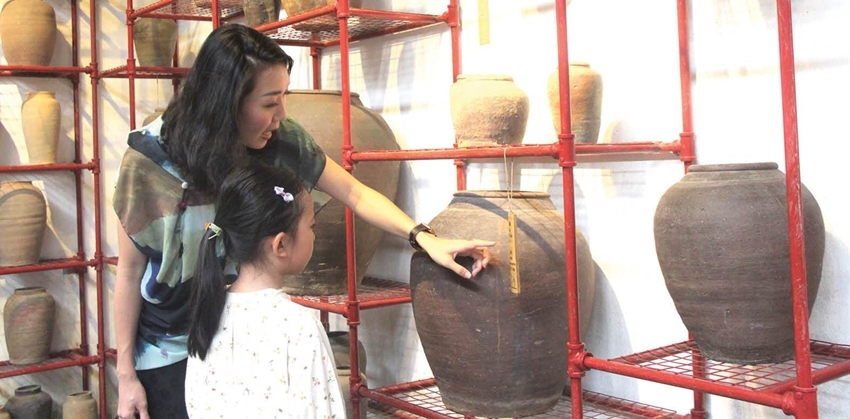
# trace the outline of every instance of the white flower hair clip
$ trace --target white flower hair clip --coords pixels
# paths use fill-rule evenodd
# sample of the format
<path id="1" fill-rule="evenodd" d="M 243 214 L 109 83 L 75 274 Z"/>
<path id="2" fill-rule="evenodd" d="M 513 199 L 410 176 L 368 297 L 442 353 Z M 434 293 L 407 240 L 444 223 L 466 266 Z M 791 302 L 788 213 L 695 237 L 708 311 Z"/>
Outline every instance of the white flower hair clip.
<path id="1" fill-rule="evenodd" d="M 281 187 L 276 186 L 275 185 L 274 190 L 276 194 L 281 196 L 284 201 L 288 203 L 293 201 L 294 199 L 293 195 L 291 193 L 287 192 Z"/>

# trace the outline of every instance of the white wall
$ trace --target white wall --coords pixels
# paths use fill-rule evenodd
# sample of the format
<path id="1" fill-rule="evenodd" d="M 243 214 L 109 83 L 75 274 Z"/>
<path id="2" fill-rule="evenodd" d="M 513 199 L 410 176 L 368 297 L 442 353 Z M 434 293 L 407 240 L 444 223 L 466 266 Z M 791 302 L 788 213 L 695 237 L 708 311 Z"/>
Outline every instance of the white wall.
<path id="1" fill-rule="evenodd" d="M 598 357 L 612 357 L 682 341 L 687 334 L 666 291 L 653 250 L 652 219 L 656 203 L 667 188 L 681 177 L 682 167 L 678 161 L 581 164 L 576 170 L 576 220 L 589 242 L 599 274 L 591 323 L 584 333 L 588 349 Z M 784 166 L 775 7 L 772 0 L 692 1 L 692 60 L 697 157 L 700 163 L 774 161 Z M 837 169 L 849 148 L 840 132 L 842 117 L 850 111 L 849 51 L 840 40 L 849 39 L 850 6 L 843 0 L 795 0 L 793 6 L 802 179 L 820 202 L 827 230 L 827 246 L 820 294 L 811 316 L 811 338 L 850 344 L 849 308 L 843 302 L 850 294 L 847 278 L 850 223 L 843 217 L 850 209 Z M 570 59 L 588 62 L 602 74 L 605 86 L 601 142 L 675 140 L 681 130 L 675 1 L 573 0 L 568 7 Z M 368 106 L 382 113 L 403 148 L 449 147 L 454 140 L 447 100 L 451 76 L 451 43 L 445 26 L 355 43 L 351 53 L 351 87 Z M 555 142 L 544 86 L 557 61 L 553 2 L 540 0 L 490 1 L 491 43 L 479 46 L 477 1 L 463 0 L 463 71 L 511 74 L 533 103 L 524 143 Z M 409 305 L 365 311 L 362 315 L 361 338 L 369 354 L 369 385 L 378 386 L 431 376 L 414 328 Z M 98 97 L 103 184 L 105 255 L 116 255 L 115 218 L 111 211 L 111 191 L 129 127 L 126 80 L 102 80 Z M 398 204 L 416 220 L 428 221 L 443 209 L 453 194 L 454 168 L 451 161 L 404 162 Z M 38 79 L 4 80 L 0 87 L 0 165 L 26 162 L 19 119 L 20 101 L 28 89 L 56 89 L 67 104 L 71 97 L 67 82 Z M 79 343 L 75 277 L 54 272 L 0 277 L 4 297 L 21 284 L 45 284 L 60 303 L 55 349 Z M 691 405 L 690 392 L 591 370 L 584 381 L 587 389 L 687 412 Z M 72 184 L 66 174 L 18 176 L 41 179 L 50 204 L 51 224 L 42 257 L 59 257 L 75 250 L 73 214 L 68 196 Z M 126 58 L 125 6 L 122 0 L 99 1 L 99 69 L 121 66 Z M 405 241 L 389 237 L 369 269 L 372 276 L 407 281 L 409 250 Z M 515 161 L 514 170 L 522 173 L 520 189 L 548 191 L 559 208 L 562 203 L 557 165 Z M 70 369 L 0 381 L 0 396 L 7 397 L 15 386 L 35 380 L 45 385 L 58 402 L 79 387 L 79 372 Z M 843 378 L 818 387 L 821 418 L 850 417 L 844 395 L 850 388 L 850 380 Z M 710 412 L 713 418 L 782 417 L 781 411 L 710 396 Z M 170 98 L 170 81 L 137 81 L 137 121 Z M 502 163 L 486 162 L 469 165 L 469 189 L 506 187 Z M 208 23 L 181 22 L 181 64 L 188 66 L 211 27 Z M 366 7 L 438 14 L 446 10 L 442 2 L 415 0 L 365 0 Z M 53 65 L 70 63 L 68 7 L 54 0 L 65 42 L 58 43 Z M 309 56 L 303 48 L 286 48 L 296 59 L 292 88 L 310 88 Z M 324 89 L 339 89 L 338 50 L 327 49 L 322 65 Z M 83 77 L 83 128 L 90 147 L 91 95 L 87 77 Z M 62 154 L 69 157 L 72 128 L 68 107 L 64 109 Z M 83 2 L 82 63 L 88 63 L 88 2 Z M 93 250 L 91 221 L 85 226 L 88 253 Z M 110 369 L 110 405 L 115 404 L 114 378 Z M 87 202 L 91 202 L 91 176 L 85 176 Z M 112 274 L 105 274 L 107 297 L 112 293 Z M 115 345 L 107 315 L 108 345 Z M 334 317 L 333 326 L 342 330 L 345 321 Z M 84 217 L 92 219 L 90 204 Z"/>

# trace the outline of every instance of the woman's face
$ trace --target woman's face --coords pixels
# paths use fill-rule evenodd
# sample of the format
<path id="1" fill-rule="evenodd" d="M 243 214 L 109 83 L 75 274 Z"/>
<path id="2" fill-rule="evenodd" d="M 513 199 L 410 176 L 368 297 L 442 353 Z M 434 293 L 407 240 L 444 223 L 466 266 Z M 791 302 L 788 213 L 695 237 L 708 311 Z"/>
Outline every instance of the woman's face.
<path id="1" fill-rule="evenodd" d="M 254 89 L 247 96 L 240 111 L 239 130 L 240 140 L 246 147 L 254 149 L 263 149 L 272 136 L 273 132 L 277 130 L 280 122 L 286 118 L 285 103 L 285 92 L 289 89 L 290 77 L 284 65 L 277 65 L 267 68 L 258 74 Z"/>

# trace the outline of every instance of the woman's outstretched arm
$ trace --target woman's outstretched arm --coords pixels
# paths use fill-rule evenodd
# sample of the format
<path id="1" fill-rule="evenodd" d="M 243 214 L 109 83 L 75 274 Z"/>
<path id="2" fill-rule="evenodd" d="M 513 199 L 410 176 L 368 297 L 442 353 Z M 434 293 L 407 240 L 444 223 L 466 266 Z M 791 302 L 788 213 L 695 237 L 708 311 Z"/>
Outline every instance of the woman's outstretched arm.
<path id="1" fill-rule="evenodd" d="M 375 226 L 391 234 L 407 239 L 409 233 L 417 224 L 391 201 L 384 196 L 360 182 L 338 164 L 329 158 L 317 184 L 318 188 L 339 200 L 353 210 L 355 214 Z M 417 242 L 435 262 L 455 272 L 465 278 L 470 278 L 486 267 L 490 259 L 488 248 L 493 246 L 496 242 L 480 240 L 460 240 L 440 238 L 422 231 L 416 237 Z M 469 256 L 475 260 L 472 272 L 454 261 L 456 256 Z"/>

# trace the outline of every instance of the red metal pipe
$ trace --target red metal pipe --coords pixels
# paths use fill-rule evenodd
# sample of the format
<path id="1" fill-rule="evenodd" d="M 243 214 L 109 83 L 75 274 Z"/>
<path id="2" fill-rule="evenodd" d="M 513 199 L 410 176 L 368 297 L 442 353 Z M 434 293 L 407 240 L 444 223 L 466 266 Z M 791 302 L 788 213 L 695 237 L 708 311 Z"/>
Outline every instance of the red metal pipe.
<path id="1" fill-rule="evenodd" d="M 149 14 L 155 10 L 162 8 L 172 3 L 176 0 L 162 0 L 146 6 L 142 7 L 137 10 L 132 10 L 132 4 L 128 3 L 129 8 L 127 15 L 128 19 L 135 19 L 143 16 Z"/>
<path id="2" fill-rule="evenodd" d="M 211 0 L 212 14 L 212 25 L 214 30 L 219 27 L 221 23 L 220 20 L 220 15 L 221 9 L 218 0 Z"/>
<path id="3" fill-rule="evenodd" d="M 526 145 L 505 147 L 498 146 L 460 148 L 428 149 L 409 150 L 357 151 L 351 153 L 352 162 L 371 161 L 402 160 L 425 160 L 448 159 L 477 158 L 528 157 L 542 156 L 557 157 L 557 146 L 552 144 L 544 145 Z"/>
<path id="4" fill-rule="evenodd" d="M 96 261 L 90 260 L 79 260 L 76 256 L 71 258 L 46 261 L 36 264 L 17 266 L 10 266 L 0 267 L 0 275 L 7 275 L 23 273 L 40 272 L 44 271 L 68 269 L 79 269 L 94 265 Z"/>
<path id="5" fill-rule="evenodd" d="M 340 63 L 342 92 L 342 128 L 343 132 L 342 151 L 343 168 L 350 172 L 354 169 L 350 156 L 353 149 L 351 134 L 350 71 L 348 29 L 349 7 L 348 0 L 338 0 L 336 9 L 340 36 Z M 355 224 L 353 211 L 347 207 L 345 211 L 348 302 L 347 318 L 349 330 L 350 366 L 352 371 L 359 372 L 358 337 L 357 329 L 359 325 L 359 303 L 357 299 Z M 352 373 L 349 379 L 353 418 L 360 419 L 360 396 L 357 391 L 360 386 L 360 374 Z"/>
<path id="6" fill-rule="evenodd" d="M 583 359 L 585 367 L 602 371 L 689 389 L 750 402 L 777 408 L 783 408 L 787 403 L 782 394 L 760 392 L 740 387 L 734 387 L 710 381 L 672 374 L 660 371 L 622 363 L 609 361 L 591 356 L 587 356 Z"/>
<path id="7" fill-rule="evenodd" d="M 321 73 L 321 55 L 322 49 L 315 47 L 310 47 L 310 53 L 312 60 L 312 79 L 313 89 L 318 90 L 322 88 Z"/>
<path id="8" fill-rule="evenodd" d="M 557 144 L 559 164 L 562 168 L 563 186 L 564 228 L 566 259 L 567 314 L 569 329 L 569 336 L 567 348 L 568 356 L 568 373 L 570 384 L 572 417 L 583 417 L 582 384 L 585 369 L 577 360 L 581 359 L 584 353 L 584 345 L 580 340 L 579 319 L 576 244 L 574 177 L 573 169 L 576 164 L 575 157 L 576 153 L 570 118 L 569 66 L 566 0 L 555 0 L 557 40 L 561 131 L 558 136 L 559 140 Z"/>
<path id="9" fill-rule="evenodd" d="M 802 210 L 802 199 L 797 120 L 795 68 L 793 45 L 792 13 L 790 0 L 777 0 L 778 33 L 783 116 L 783 125 L 785 141 L 786 190 L 793 314 L 794 321 L 795 355 L 797 382 L 795 389 L 795 400 L 798 407 L 795 413 L 807 418 L 818 418 L 817 394 L 813 384 L 808 319 L 807 286 L 807 278 Z"/>
<path id="10" fill-rule="evenodd" d="M 456 83 L 458 75 L 461 74 L 462 69 L 460 33 L 461 32 L 459 4 L 459 0 L 450 0 L 446 14 L 447 22 L 450 29 L 452 52 L 452 83 Z M 456 168 L 456 184 L 457 190 L 466 190 L 466 182 L 465 161 L 461 159 L 455 159 L 454 164 Z M 458 148 L 457 138 L 455 136 L 454 149 Z"/>
<path id="11" fill-rule="evenodd" d="M 32 365 L 18 366 L 8 369 L 4 368 L 12 365 L 8 361 L 0 362 L 0 367 L 5 369 L 0 371 L 0 379 L 16 376 L 25 375 L 71 367 L 95 364 L 99 361 L 97 356 L 82 356 L 75 350 L 70 350 L 57 353 L 51 355 L 51 360 L 46 362 Z M 58 358 L 67 358 L 63 360 L 58 360 Z"/>
<path id="12" fill-rule="evenodd" d="M 43 164 L 27 165 L 5 166 L 0 166 L 0 172 L 4 173 L 23 172 L 48 171 L 62 171 L 66 170 L 75 171 L 85 169 L 92 170 L 95 168 L 95 164 L 91 163 L 72 163 L 70 164 Z"/>
<path id="13" fill-rule="evenodd" d="M 129 81 L 128 86 L 128 101 L 130 110 L 129 115 L 129 122 L 130 130 L 136 129 L 135 120 L 135 77 L 136 66 L 134 54 L 134 44 L 133 27 L 135 19 L 133 5 L 133 0 L 127 0 L 127 12 L 126 10 L 127 20 L 128 50 L 127 67 L 127 73 Z M 214 5 L 217 0 L 212 0 Z"/>
<path id="14" fill-rule="evenodd" d="M 384 387 L 374 390 L 364 387 L 359 387 L 359 394 L 364 397 L 378 401 L 389 406 L 396 407 L 420 416 L 427 418 L 451 418 L 451 416 L 441 414 L 431 409 L 422 407 L 399 399 L 391 396 L 391 395 L 436 385 L 435 379 L 431 378 L 430 379 L 422 380 L 391 386 Z"/>
<path id="15" fill-rule="evenodd" d="M 681 92 L 682 132 L 680 135 L 680 139 L 682 146 L 680 160 L 685 163 L 686 168 L 696 161 L 693 126 L 692 97 L 690 62 L 688 13 L 687 0 L 677 0 L 678 33 L 679 47 L 680 84 Z"/>
<path id="16" fill-rule="evenodd" d="M 679 43 L 679 58 L 682 126 L 682 131 L 680 135 L 680 159 L 684 164 L 684 169 L 686 173 L 690 165 L 696 161 L 693 126 L 692 98 L 690 60 L 690 51 L 689 14 L 687 0 L 677 0 L 678 39 Z M 693 419 L 705 419 L 707 415 L 704 395 L 698 391 L 693 392 L 693 407 L 690 412 Z M 699 351 L 692 351 L 692 372 L 694 377 L 701 378 L 706 378 L 705 359 Z"/>
<path id="17" fill-rule="evenodd" d="M 839 363 L 820 368 L 812 372 L 813 385 L 818 385 L 845 375 L 850 374 L 850 359 Z M 793 390 L 796 386 L 796 381 L 786 381 L 775 385 L 763 388 L 762 391 L 776 393 L 782 393 Z"/>

